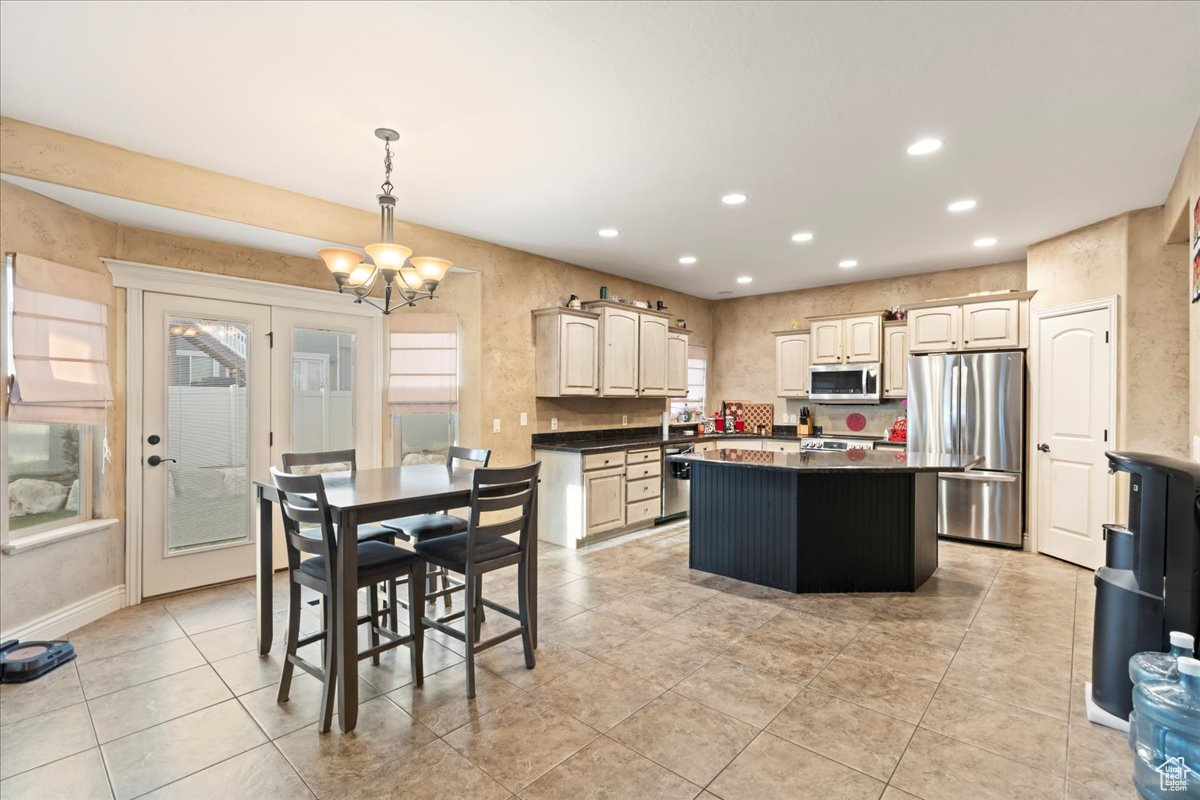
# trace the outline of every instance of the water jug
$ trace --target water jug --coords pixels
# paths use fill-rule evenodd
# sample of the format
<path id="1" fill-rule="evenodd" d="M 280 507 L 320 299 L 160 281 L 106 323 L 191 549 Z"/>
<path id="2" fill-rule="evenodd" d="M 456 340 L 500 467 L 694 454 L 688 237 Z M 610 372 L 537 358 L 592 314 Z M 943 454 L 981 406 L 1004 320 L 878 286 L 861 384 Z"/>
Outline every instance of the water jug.
<path id="1" fill-rule="evenodd" d="M 1170 648 L 1169 653 L 1153 652 L 1138 653 L 1131 657 L 1128 665 L 1130 680 L 1136 686 L 1140 681 L 1148 679 L 1162 679 L 1177 680 L 1177 661 L 1180 656 L 1194 657 L 1194 637 L 1184 632 L 1174 631 L 1169 634 Z"/>
<path id="2" fill-rule="evenodd" d="M 1181 656 L 1177 661 L 1178 680 L 1147 679 L 1137 684 L 1133 692 L 1134 713 L 1131 717 L 1130 742 L 1134 755 L 1134 784 L 1140 795 L 1148 800 L 1180 800 L 1184 798 L 1200 798 L 1200 660 Z"/>

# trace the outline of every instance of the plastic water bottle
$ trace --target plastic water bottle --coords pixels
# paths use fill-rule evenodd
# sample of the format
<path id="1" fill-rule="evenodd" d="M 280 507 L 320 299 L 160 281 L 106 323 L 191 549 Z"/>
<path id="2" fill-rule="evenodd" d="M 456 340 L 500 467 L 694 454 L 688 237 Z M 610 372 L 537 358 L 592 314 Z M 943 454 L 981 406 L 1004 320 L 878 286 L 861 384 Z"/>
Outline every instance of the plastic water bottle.
<path id="1" fill-rule="evenodd" d="M 1183 632 L 1174 631 L 1169 634 L 1170 649 L 1167 653 L 1155 652 L 1140 652 L 1130 658 L 1128 667 L 1130 679 L 1135 686 L 1144 679 L 1165 679 L 1174 680 L 1178 679 L 1177 662 L 1179 657 L 1194 657 L 1194 636 Z"/>
<path id="2" fill-rule="evenodd" d="M 1131 717 L 1130 742 L 1134 755 L 1134 783 L 1140 795 L 1148 800 L 1175 800 L 1200 797 L 1200 659 L 1181 657 L 1177 660 L 1178 680 L 1147 679 L 1135 685 L 1133 696 L 1134 713 Z"/>

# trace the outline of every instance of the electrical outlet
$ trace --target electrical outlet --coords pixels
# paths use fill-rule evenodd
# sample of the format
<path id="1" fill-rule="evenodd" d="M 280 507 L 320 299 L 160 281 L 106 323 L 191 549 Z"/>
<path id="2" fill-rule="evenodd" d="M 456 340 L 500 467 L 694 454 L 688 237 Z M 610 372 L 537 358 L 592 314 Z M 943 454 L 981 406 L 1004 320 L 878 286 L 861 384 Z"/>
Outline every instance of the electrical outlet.
<path id="1" fill-rule="evenodd" d="M 528 416 L 527 412 L 521 412 L 520 417 L 520 426 L 524 427 L 528 425 Z"/>
<path id="2" fill-rule="evenodd" d="M 1200 435 L 1192 437 L 1192 456 L 1193 460 L 1200 462 Z"/>
<path id="3" fill-rule="evenodd" d="M 557 431 L 558 427 L 558 421 L 557 417 L 552 417 L 550 421 L 550 431 Z"/>
<path id="4" fill-rule="evenodd" d="M 493 418 L 493 433 L 500 433 L 501 429 L 501 418 Z"/>
<path id="5" fill-rule="evenodd" d="M 622 426 L 627 426 L 628 424 L 628 415 L 623 414 L 622 417 Z"/>

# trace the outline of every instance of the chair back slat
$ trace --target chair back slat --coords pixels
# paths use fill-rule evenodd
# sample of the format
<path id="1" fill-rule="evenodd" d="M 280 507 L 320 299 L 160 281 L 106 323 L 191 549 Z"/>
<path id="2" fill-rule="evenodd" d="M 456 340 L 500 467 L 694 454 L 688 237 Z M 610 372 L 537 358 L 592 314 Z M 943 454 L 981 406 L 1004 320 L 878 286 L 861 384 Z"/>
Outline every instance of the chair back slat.
<path id="1" fill-rule="evenodd" d="M 478 463 L 487 468 L 490 461 L 491 453 L 490 449 L 475 449 L 456 446 L 451 446 L 447 453 L 446 466 L 452 468 L 456 466 L 455 461 L 469 461 Z"/>
<path id="2" fill-rule="evenodd" d="M 517 545 L 523 555 L 527 550 L 532 517 L 536 502 L 538 478 L 540 471 L 540 461 L 525 466 L 509 468 L 478 468 L 474 471 L 470 506 L 471 510 L 468 531 L 468 549 L 467 558 L 470 563 L 480 563 L 475 554 L 478 546 L 505 536 L 519 534 Z M 508 511 L 519 508 L 518 516 L 504 521 L 484 523 L 480 519 L 483 513 Z"/>
<path id="3" fill-rule="evenodd" d="M 280 502 L 290 569 L 299 568 L 299 553 L 306 553 L 326 556 L 328 565 L 332 566 L 336 551 L 336 538 L 326 496 L 323 477 L 318 474 L 299 475 L 287 473 L 272 467 L 270 471 L 274 483 L 281 495 Z M 308 535 L 300 530 L 301 523 L 318 525 L 318 529 L 308 529 Z"/>
<path id="4" fill-rule="evenodd" d="M 315 474 L 331 471 L 343 471 L 347 469 L 353 475 L 356 471 L 356 455 L 353 449 L 344 450 L 304 452 L 305 453 L 284 453 L 281 457 L 284 472 L 291 474 Z"/>

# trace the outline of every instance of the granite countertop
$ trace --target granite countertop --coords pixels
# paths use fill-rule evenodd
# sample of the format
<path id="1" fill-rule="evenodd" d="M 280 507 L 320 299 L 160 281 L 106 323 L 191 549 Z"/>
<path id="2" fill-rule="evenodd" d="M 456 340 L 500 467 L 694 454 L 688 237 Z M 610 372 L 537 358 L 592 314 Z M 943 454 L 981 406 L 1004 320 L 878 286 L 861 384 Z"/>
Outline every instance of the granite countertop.
<path id="1" fill-rule="evenodd" d="M 800 441 L 794 432 L 786 433 L 776 433 L 771 436 L 760 436 L 748 433 L 693 435 L 673 433 L 665 439 L 660 432 L 654 435 L 632 434 L 627 437 L 612 437 L 596 439 L 573 439 L 545 442 L 534 441 L 531 449 L 581 453 L 602 453 L 629 449 L 659 447 L 669 445 L 738 439 L 781 440 Z"/>
<path id="2" fill-rule="evenodd" d="M 735 468 L 752 468 L 804 472 L 831 472 L 842 471 L 865 472 L 964 472 L 983 460 L 975 455 L 970 457 L 947 454 L 929 456 L 890 450 L 808 451 L 796 453 L 718 449 L 701 453 L 670 455 L 667 460 L 726 465 Z"/>

